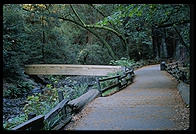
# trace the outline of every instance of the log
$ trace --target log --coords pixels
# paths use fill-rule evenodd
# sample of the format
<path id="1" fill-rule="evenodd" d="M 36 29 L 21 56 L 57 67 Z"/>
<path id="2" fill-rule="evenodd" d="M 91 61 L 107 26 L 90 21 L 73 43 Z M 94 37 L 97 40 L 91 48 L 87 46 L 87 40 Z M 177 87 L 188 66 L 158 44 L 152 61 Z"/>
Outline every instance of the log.
<path id="1" fill-rule="evenodd" d="M 69 102 L 68 103 L 67 105 L 71 107 L 74 113 L 75 112 L 77 113 L 81 111 L 83 107 L 97 97 L 100 96 L 100 92 L 99 91 L 95 89 L 92 89 L 90 90 L 86 93 L 75 99 Z"/>

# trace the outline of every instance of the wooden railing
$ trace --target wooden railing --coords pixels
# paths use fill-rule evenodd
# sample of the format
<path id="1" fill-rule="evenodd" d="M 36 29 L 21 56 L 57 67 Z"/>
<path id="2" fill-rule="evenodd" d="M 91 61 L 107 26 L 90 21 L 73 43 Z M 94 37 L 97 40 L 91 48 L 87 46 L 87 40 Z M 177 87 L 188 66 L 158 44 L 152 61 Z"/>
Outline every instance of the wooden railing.
<path id="1" fill-rule="evenodd" d="M 30 130 L 38 129 L 36 130 L 38 130 L 42 128 L 43 128 L 44 124 L 43 121 L 44 123 L 44 116 L 42 115 L 38 115 L 40 116 L 37 116 L 19 125 L 13 128 L 12 130 L 27 130 L 25 129 Z"/>
<path id="2" fill-rule="evenodd" d="M 95 89 L 91 89 L 86 93 L 79 97 L 73 100 L 69 101 L 66 99 L 64 99 L 48 113 L 45 115 L 39 115 L 17 126 L 11 129 L 14 130 L 40 130 L 44 128 L 44 126 L 48 126 L 45 124 L 48 124 L 45 122 L 49 122 L 57 117 L 57 115 L 61 114 L 63 116 L 55 121 L 54 122 L 52 126 L 49 126 L 51 130 L 60 130 L 64 126 L 71 121 L 72 117 L 72 114 L 77 112 L 79 111 L 87 104 L 95 98 L 99 96 L 99 91 Z M 59 95 L 62 96 L 62 95 L 63 94 Z"/>
<path id="3" fill-rule="evenodd" d="M 174 63 L 165 64 L 166 67 L 165 70 L 179 81 L 181 80 L 182 81 L 186 83 L 189 83 L 188 79 L 186 77 L 186 72 L 185 72 L 183 67 L 179 67 L 181 66 L 178 62 L 174 62 Z"/>
<path id="4" fill-rule="evenodd" d="M 59 104 L 53 108 L 50 112 L 45 115 L 39 115 L 17 126 L 11 129 L 14 130 L 39 130 L 43 129 L 46 124 L 46 122 L 49 122 L 55 118 L 60 114 L 63 115 L 60 119 L 58 119 L 60 123 L 51 125 L 53 131 L 54 130 L 60 130 L 64 126 L 71 121 L 72 117 L 72 113 L 76 112 L 81 110 L 84 106 L 95 98 L 99 96 L 101 96 L 102 92 L 104 92 L 111 88 L 118 87 L 119 90 L 125 87 L 129 84 L 133 82 L 134 73 L 133 69 L 123 68 L 125 69 L 123 75 L 117 75 L 115 76 L 102 79 L 97 79 L 98 89 L 99 90 L 94 89 L 90 90 L 86 93 L 79 97 L 75 99 L 70 101 L 66 99 L 64 99 L 62 91 L 60 91 L 58 92 L 59 100 Z M 103 82 L 109 80 L 113 80 L 111 79 L 116 79 L 116 83 L 107 87 L 103 89 L 101 89 L 100 82 Z"/>
<path id="5" fill-rule="evenodd" d="M 46 120 L 47 121 L 49 121 L 56 117 L 61 111 L 64 115 L 68 115 L 68 113 L 66 113 L 67 103 L 70 102 L 66 99 L 63 99 L 58 105 L 53 108 L 50 112 L 45 115 L 39 115 L 19 125 L 11 129 L 14 130 L 39 130 L 44 128 Z M 68 123 L 71 119 L 72 118 L 67 116 L 66 120 L 67 120 Z"/>
<path id="6" fill-rule="evenodd" d="M 130 69 L 126 68 L 123 74 L 123 75 L 116 74 L 118 75 L 110 77 L 109 77 L 102 79 L 98 78 L 96 79 L 97 83 L 98 89 L 99 90 L 101 94 L 106 91 L 113 88 L 117 87 L 117 90 L 119 90 L 125 87 L 129 84 L 133 82 L 134 73 L 133 69 Z M 111 79 L 116 79 L 115 83 L 109 86 L 102 89 L 101 84 L 101 82 L 106 82 L 104 81 L 113 80 Z"/>

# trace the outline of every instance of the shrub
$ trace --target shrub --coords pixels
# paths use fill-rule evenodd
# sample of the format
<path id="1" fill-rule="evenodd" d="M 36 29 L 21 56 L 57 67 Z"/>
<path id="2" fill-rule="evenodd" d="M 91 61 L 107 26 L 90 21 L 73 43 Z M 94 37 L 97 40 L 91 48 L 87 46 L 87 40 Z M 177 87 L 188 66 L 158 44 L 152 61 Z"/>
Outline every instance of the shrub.
<path id="1" fill-rule="evenodd" d="M 11 84 L 11 82 L 6 90 L 3 90 L 3 97 L 8 98 L 15 98 L 19 97 L 24 96 L 24 93 L 26 93 L 30 91 L 33 87 L 32 83 L 26 82 L 27 81 L 17 80 L 15 84 Z"/>
<path id="2" fill-rule="evenodd" d="M 36 115 L 45 114 L 51 110 L 58 102 L 57 99 L 58 101 L 58 93 L 56 88 L 51 88 L 50 84 L 49 86 L 48 84 L 49 89 L 50 87 L 51 89 L 46 90 L 44 94 L 40 94 L 40 93 L 35 96 L 34 95 L 30 96 L 28 96 L 27 100 L 27 104 L 25 105 L 23 109 L 26 114 L 32 113 L 32 112 L 36 114 Z"/>
<path id="3" fill-rule="evenodd" d="M 4 128 L 9 129 L 13 128 L 18 125 L 26 121 L 27 121 L 28 118 L 26 114 L 23 114 L 19 115 L 13 118 L 9 121 L 6 121 L 3 125 Z"/>
<path id="4" fill-rule="evenodd" d="M 71 100 L 79 97 L 85 93 L 86 93 L 88 85 L 85 83 L 84 84 L 76 85 L 73 87 L 74 91 L 72 96 L 70 98 Z"/>
<path id="5" fill-rule="evenodd" d="M 132 59 L 133 60 L 130 60 L 124 57 L 123 57 L 119 60 L 111 60 L 110 63 L 111 65 L 115 65 L 128 67 L 132 67 L 135 63 L 136 62 Z"/>
<path id="6" fill-rule="evenodd" d="M 111 59 L 110 55 L 109 55 L 107 50 L 103 48 L 97 43 L 95 44 L 87 44 L 85 48 L 83 49 L 78 53 L 77 60 L 79 64 L 96 64 L 98 65 L 107 64 Z"/>

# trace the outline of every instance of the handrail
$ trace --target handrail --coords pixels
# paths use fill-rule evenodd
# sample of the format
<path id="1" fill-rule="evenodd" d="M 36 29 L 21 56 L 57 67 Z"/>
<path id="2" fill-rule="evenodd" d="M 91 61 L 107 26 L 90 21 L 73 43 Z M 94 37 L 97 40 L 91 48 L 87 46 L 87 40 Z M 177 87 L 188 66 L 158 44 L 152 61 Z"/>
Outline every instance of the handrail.
<path id="1" fill-rule="evenodd" d="M 13 128 L 11 129 L 14 130 L 24 130 L 29 129 L 33 130 L 34 129 L 38 130 L 43 128 L 44 126 L 44 121 L 49 120 L 53 117 L 55 116 L 67 106 L 68 101 L 69 100 L 65 99 L 63 100 L 48 113 L 45 115 L 39 115 L 29 120 L 24 122 Z"/>
<path id="2" fill-rule="evenodd" d="M 120 77 L 120 75 L 118 75 L 116 76 L 109 77 L 107 78 L 99 79 L 99 81 L 104 81 L 114 79 Z"/>
<path id="3" fill-rule="evenodd" d="M 37 126 L 42 127 L 43 126 L 44 116 L 42 115 L 38 115 L 40 116 L 37 116 L 19 125 L 11 129 L 14 130 L 24 130 L 32 127 L 36 125 Z"/>
<path id="4" fill-rule="evenodd" d="M 133 69 L 125 68 L 124 71 L 123 75 L 120 75 L 118 74 L 115 76 L 110 77 L 101 79 L 97 78 L 96 82 L 97 80 L 98 89 L 101 93 L 101 94 L 106 91 L 112 88 L 117 87 L 119 88 L 117 89 L 120 89 L 125 86 L 127 86 L 128 81 L 131 81 L 131 83 L 133 79 L 132 79 L 134 75 Z M 109 86 L 104 88 L 105 89 L 101 89 L 101 85 L 100 83 L 108 80 L 112 80 L 110 79 L 117 79 L 115 84 Z M 121 79 L 124 83 L 122 85 L 120 81 Z M 125 80 L 125 79 L 128 75 L 129 73 L 129 77 Z"/>
<path id="5" fill-rule="evenodd" d="M 104 92 L 109 89 L 113 88 L 117 86 L 119 86 L 120 82 L 117 83 L 103 89 L 102 92 Z"/>

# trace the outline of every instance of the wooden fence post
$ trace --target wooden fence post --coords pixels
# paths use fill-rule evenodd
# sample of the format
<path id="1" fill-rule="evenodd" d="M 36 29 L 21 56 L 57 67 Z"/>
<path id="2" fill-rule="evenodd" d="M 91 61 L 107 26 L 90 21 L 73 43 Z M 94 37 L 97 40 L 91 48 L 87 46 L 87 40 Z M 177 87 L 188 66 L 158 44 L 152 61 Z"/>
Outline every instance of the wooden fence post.
<path id="1" fill-rule="evenodd" d="M 36 117 L 36 114 L 34 113 L 29 113 L 28 116 L 28 120 L 32 119 L 32 118 Z"/>
<path id="2" fill-rule="evenodd" d="M 123 83 L 123 85 L 124 83 L 126 88 L 128 81 L 127 83 L 126 76 L 127 76 L 125 71 L 123 74 L 125 77 L 122 79 Z"/>
<path id="3" fill-rule="evenodd" d="M 117 83 L 119 83 L 118 87 L 117 85 L 117 90 L 121 90 L 120 89 L 119 77 L 117 77 L 116 82 Z"/>
<path id="4" fill-rule="evenodd" d="M 28 116 L 28 120 L 32 119 L 32 118 L 36 117 L 36 114 L 34 113 L 29 113 Z M 35 127 L 30 127 L 29 130 L 34 130 L 38 129 L 34 126 Z"/>
<path id="5" fill-rule="evenodd" d="M 131 84 L 132 83 L 131 76 L 130 72 L 126 75 L 128 75 L 128 82 L 129 80 Z M 128 83 L 129 85 L 129 82 Z"/>
<path id="6" fill-rule="evenodd" d="M 96 78 L 96 80 L 99 93 L 100 91 L 101 97 L 102 95 L 101 87 L 100 83 L 99 78 Z"/>
<path id="7" fill-rule="evenodd" d="M 64 98 L 63 93 L 63 91 L 58 91 L 59 104 Z M 66 115 L 66 110 L 65 106 L 62 110 L 62 114 L 65 115 Z"/>

